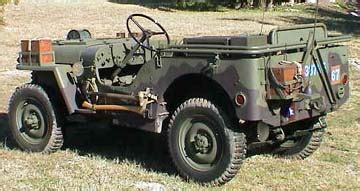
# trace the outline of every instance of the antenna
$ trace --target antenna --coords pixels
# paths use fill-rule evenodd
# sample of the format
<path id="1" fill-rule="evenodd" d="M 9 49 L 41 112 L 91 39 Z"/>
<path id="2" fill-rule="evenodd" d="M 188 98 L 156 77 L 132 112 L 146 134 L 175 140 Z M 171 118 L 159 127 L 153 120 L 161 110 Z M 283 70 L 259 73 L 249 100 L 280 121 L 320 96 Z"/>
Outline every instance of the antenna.
<path id="1" fill-rule="evenodd" d="M 316 34 L 315 36 L 316 32 L 316 29 L 317 19 L 319 7 L 318 8 L 319 2 L 319 0 L 316 0 L 316 8 L 314 18 L 314 30 L 313 34 L 314 38 L 313 39 L 313 43 L 314 45 Z"/>
<path id="2" fill-rule="evenodd" d="M 265 14 L 265 8 L 263 8 L 263 12 L 261 24 L 261 28 L 260 35 L 264 34 L 262 33 L 263 31 L 264 20 Z"/>

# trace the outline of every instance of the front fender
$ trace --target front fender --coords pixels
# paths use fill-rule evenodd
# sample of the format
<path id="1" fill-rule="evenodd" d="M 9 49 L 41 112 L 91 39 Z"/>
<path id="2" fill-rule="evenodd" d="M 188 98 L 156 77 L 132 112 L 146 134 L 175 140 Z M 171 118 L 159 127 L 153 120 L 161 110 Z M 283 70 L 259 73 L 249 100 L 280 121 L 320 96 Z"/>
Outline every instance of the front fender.
<path id="1" fill-rule="evenodd" d="M 26 70 L 40 72 L 48 72 L 53 75 L 56 80 L 56 83 L 58 87 L 64 101 L 67 109 L 69 113 L 70 114 L 74 113 L 78 108 L 78 107 L 75 100 L 76 92 L 76 86 L 72 80 L 69 74 L 71 71 L 71 66 L 69 65 L 60 65 L 38 66 L 31 66 L 18 64 L 16 67 L 19 70 Z M 43 79 L 45 81 L 50 79 Z"/>

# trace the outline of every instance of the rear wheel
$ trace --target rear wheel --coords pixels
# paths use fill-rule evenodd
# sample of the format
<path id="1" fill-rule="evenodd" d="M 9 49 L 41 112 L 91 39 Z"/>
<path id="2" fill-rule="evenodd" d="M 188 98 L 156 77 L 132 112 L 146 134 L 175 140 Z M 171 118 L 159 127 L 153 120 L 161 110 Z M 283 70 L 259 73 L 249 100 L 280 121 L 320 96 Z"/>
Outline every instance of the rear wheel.
<path id="1" fill-rule="evenodd" d="M 198 98 L 194 98 L 186 101 L 178 107 L 172 116 L 169 126 L 168 138 L 169 150 L 174 163 L 181 175 L 186 179 L 190 179 L 200 183 L 212 185 L 221 185 L 231 180 L 236 174 L 239 169 L 241 164 L 245 157 L 246 145 L 245 134 L 233 131 L 226 117 L 216 106 L 206 99 Z"/>
<path id="2" fill-rule="evenodd" d="M 293 159 L 304 159 L 310 156 L 311 155 L 320 147 L 323 135 L 324 135 L 325 130 L 323 129 L 317 129 L 303 136 L 294 138 L 274 147 L 273 150 L 273 154 L 274 154 L 281 157 Z M 315 125 L 317 125 L 317 120 L 316 122 L 312 121 L 305 124 L 306 126 L 305 130 L 306 129 L 314 129 Z"/>
<path id="3" fill-rule="evenodd" d="M 43 88 L 38 85 L 32 84 L 25 84 L 17 89 L 11 97 L 9 107 L 9 126 L 11 135 L 16 145 L 17 145 L 24 151 L 51 153 L 61 148 L 63 144 L 63 136 L 61 128 L 58 124 L 59 123 L 58 116 L 59 114 L 55 112 L 53 105 L 48 95 Z"/>

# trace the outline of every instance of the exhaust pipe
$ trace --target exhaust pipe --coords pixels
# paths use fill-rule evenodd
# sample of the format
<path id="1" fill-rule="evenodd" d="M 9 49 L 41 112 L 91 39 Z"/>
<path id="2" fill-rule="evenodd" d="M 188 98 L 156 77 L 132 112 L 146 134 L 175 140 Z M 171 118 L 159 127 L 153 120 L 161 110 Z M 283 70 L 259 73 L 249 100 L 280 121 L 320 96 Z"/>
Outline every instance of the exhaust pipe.
<path id="1" fill-rule="evenodd" d="M 144 113 L 144 109 L 143 111 L 142 107 L 130 106 L 112 105 L 100 105 L 92 104 L 86 101 L 85 100 L 82 104 L 82 107 L 88 109 L 94 110 L 94 111 L 98 110 L 107 111 L 107 110 L 112 111 L 124 111 L 136 113 L 140 115 L 143 115 Z"/>

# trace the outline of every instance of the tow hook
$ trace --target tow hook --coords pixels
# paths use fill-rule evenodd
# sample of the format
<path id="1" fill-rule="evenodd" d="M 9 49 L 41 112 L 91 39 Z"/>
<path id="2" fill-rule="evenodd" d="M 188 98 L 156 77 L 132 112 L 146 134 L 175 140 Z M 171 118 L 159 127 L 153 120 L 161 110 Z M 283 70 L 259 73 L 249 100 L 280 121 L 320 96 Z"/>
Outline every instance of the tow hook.
<path id="1" fill-rule="evenodd" d="M 299 137 L 309 134 L 309 133 L 323 129 L 325 129 L 327 127 L 327 123 L 326 122 L 325 117 L 321 117 L 318 119 L 318 123 L 315 124 L 312 129 L 300 130 L 295 131 L 293 135 L 293 136 L 288 137 L 287 139 L 293 138 L 295 137 Z"/>
<path id="2" fill-rule="evenodd" d="M 320 127 L 317 128 L 322 129 L 327 127 L 327 123 L 325 117 L 320 117 L 318 120 L 318 123 L 315 125 Z M 315 127 L 314 129 L 316 129 Z"/>

